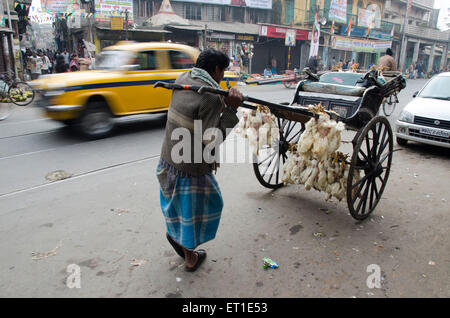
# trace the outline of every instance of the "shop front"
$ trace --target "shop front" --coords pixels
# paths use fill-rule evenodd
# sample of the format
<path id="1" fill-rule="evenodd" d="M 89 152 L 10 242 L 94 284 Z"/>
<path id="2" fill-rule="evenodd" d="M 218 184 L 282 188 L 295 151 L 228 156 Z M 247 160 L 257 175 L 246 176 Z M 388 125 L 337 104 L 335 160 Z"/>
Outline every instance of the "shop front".
<path id="1" fill-rule="evenodd" d="M 340 61 L 350 62 L 354 61 L 359 64 L 361 69 L 366 69 L 371 65 L 377 64 L 380 56 L 384 54 L 387 48 L 392 48 L 393 35 L 376 29 L 370 29 L 363 27 L 352 27 L 350 31 L 350 36 L 347 36 L 348 27 L 345 26 L 340 29 L 340 35 L 332 36 L 332 42 L 335 41 L 331 45 L 329 54 L 330 58 L 335 57 L 338 63 Z M 338 42 L 336 46 L 335 39 Z"/>
<path id="2" fill-rule="evenodd" d="M 392 41 L 386 40 L 363 39 L 344 36 L 335 35 L 331 37 L 330 51 L 331 57 L 335 57 L 337 62 L 342 61 L 354 61 L 359 64 L 359 69 L 366 69 L 377 63 L 381 53 L 385 53 L 386 49 L 392 47 Z M 337 59 L 335 55 L 339 55 Z"/>
<path id="3" fill-rule="evenodd" d="M 259 41 L 254 46 L 254 72 L 262 73 L 266 67 L 273 67 L 275 62 L 277 74 L 283 73 L 288 69 L 300 68 L 301 65 L 305 65 L 308 58 L 305 48 L 311 39 L 311 31 L 303 29 L 291 28 L 284 26 L 265 24 L 259 24 Z M 290 47 L 286 45 L 286 33 L 295 32 L 295 40 Z"/>

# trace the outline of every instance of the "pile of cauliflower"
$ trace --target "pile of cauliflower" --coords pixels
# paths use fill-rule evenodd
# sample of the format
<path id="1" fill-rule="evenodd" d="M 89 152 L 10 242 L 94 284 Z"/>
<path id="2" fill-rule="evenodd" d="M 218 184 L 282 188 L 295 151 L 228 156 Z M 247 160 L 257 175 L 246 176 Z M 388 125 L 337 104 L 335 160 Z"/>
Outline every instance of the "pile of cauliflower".
<path id="1" fill-rule="evenodd" d="M 322 105 L 310 107 L 310 111 L 319 114 L 319 119 L 313 118 L 308 121 L 305 126 L 305 131 L 302 133 L 297 145 L 291 145 L 289 152 L 288 158 L 282 168 L 282 181 L 286 184 L 303 184 L 308 192 L 311 188 L 325 192 L 325 200 L 329 200 L 333 196 L 340 201 L 346 196 L 346 190 L 349 166 L 346 162 L 347 156 L 342 153 L 337 151 L 341 143 L 341 134 L 345 127 L 343 123 L 331 120 L 329 115 L 323 111 Z M 355 177 L 356 181 L 360 180 L 358 172 Z"/>
<path id="2" fill-rule="evenodd" d="M 246 110 L 242 111 L 242 116 L 235 130 L 240 136 L 249 140 L 249 143 L 255 155 L 259 155 L 259 150 L 265 147 L 270 148 L 279 137 L 279 130 L 276 123 L 276 117 L 270 112 L 269 107 L 258 105 L 256 110 Z"/>

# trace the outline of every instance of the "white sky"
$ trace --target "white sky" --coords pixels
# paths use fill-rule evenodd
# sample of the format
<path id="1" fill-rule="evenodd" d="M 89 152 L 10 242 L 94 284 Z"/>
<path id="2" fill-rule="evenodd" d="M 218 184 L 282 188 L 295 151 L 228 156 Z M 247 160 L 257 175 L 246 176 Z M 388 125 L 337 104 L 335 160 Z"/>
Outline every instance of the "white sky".
<path id="1" fill-rule="evenodd" d="M 434 8 L 438 8 L 441 9 L 439 16 L 438 23 L 438 28 L 445 30 L 447 29 L 445 25 L 443 25 L 443 22 L 444 18 L 448 11 L 447 9 L 450 7 L 450 1 L 448 0 L 435 0 L 434 7 Z"/>

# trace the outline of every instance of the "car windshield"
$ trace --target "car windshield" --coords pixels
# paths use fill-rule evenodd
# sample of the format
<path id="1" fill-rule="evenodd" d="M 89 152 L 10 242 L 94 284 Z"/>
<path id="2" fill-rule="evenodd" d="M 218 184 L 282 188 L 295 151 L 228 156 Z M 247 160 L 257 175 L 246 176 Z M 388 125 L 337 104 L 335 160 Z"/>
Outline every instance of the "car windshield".
<path id="1" fill-rule="evenodd" d="M 360 79 L 361 79 L 363 75 L 358 73 L 344 72 L 329 72 L 331 73 L 326 73 L 320 76 L 320 82 L 335 84 L 354 86 L 356 86 L 356 82 Z"/>
<path id="2" fill-rule="evenodd" d="M 450 84 L 450 76 L 438 76 L 431 79 L 429 83 L 425 86 L 418 96 L 424 98 L 432 98 L 437 99 L 450 100 L 450 94 L 449 90 Z"/>
<path id="3" fill-rule="evenodd" d="M 128 51 L 120 50 L 108 50 L 100 53 L 96 58 L 95 69 L 106 70 L 118 69 L 120 66 L 133 64 L 132 62 L 134 57 L 133 53 Z"/>

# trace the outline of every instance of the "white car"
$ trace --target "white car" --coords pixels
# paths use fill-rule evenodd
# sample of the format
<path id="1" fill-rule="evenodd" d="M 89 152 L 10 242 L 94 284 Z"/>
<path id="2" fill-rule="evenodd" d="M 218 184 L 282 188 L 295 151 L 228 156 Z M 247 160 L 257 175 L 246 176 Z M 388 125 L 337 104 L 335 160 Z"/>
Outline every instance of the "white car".
<path id="1" fill-rule="evenodd" d="M 435 76 L 419 91 L 413 94 L 414 99 L 406 105 L 398 118 L 395 129 L 397 138 L 397 143 L 402 146 L 406 145 L 408 141 L 412 141 L 450 148 L 450 72 L 446 72 Z"/>

